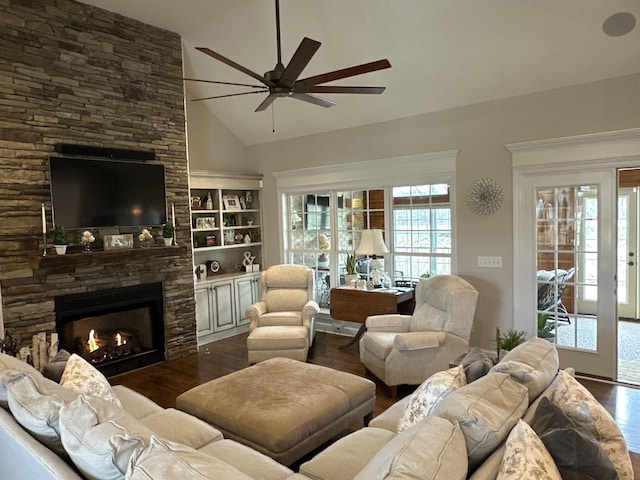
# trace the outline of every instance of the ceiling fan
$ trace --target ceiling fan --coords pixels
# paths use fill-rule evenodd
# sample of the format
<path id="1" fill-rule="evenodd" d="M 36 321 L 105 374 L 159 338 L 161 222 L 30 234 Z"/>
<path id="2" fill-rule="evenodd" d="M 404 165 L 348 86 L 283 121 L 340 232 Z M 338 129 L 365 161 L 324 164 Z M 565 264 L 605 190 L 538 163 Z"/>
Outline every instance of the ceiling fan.
<path id="1" fill-rule="evenodd" d="M 260 75 L 224 56 L 205 47 L 196 47 L 196 49 L 258 80 L 263 85 L 257 85 L 186 78 L 190 81 L 249 87 L 257 90 L 253 91 L 194 99 L 196 101 L 268 92 L 268 95 L 257 108 L 256 112 L 265 110 L 279 97 L 290 97 L 324 107 L 332 107 L 336 102 L 311 94 L 381 94 L 386 87 L 354 86 L 324 86 L 320 84 L 392 67 L 389 61 L 385 59 L 338 70 L 302 79 L 298 78 L 320 46 L 320 42 L 304 37 L 286 68 L 282 63 L 281 52 L 279 0 L 275 0 L 276 16 L 277 63 L 273 70 Z"/>

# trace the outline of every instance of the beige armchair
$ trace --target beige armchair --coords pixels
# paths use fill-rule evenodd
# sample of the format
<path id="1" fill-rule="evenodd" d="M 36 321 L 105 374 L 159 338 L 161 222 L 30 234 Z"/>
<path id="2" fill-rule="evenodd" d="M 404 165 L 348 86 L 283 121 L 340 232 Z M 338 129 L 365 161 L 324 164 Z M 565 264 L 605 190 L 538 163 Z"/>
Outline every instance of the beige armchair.
<path id="1" fill-rule="evenodd" d="M 415 289 L 416 305 L 413 315 L 390 314 L 371 316 L 366 319 L 367 330 L 360 341 L 360 357 L 366 368 L 391 388 L 391 392 L 394 397 L 397 385 L 404 384 L 417 385 L 434 373 L 449 368 L 449 362 L 467 352 L 475 311 L 478 294 L 475 288 L 462 278 L 452 275 L 437 275 L 420 281 Z"/>
<path id="2" fill-rule="evenodd" d="M 302 265 L 274 265 L 261 273 L 261 301 L 255 303 L 246 310 L 246 314 L 250 320 L 250 334 L 247 340 L 249 363 L 256 363 L 273 357 L 282 356 L 304 361 L 313 342 L 315 331 L 314 326 L 315 316 L 319 311 L 319 306 L 313 298 L 314 292 L 314 271 Z"/>

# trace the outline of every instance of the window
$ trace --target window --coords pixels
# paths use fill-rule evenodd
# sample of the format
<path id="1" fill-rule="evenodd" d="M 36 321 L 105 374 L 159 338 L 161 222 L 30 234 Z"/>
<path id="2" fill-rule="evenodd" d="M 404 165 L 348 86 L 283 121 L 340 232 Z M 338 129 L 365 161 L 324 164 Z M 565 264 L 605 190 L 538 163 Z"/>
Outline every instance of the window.
<path id="1" fill-rule="evenodd" d="M 286 226 L 285 258 L 287 262 L 306 265 L 316 271 L 316 299 L 322 308 L 328 308 L 330 288 L 344 284 L 346 255 L 355 252 L 359 244 L 362 230 L 371 228 L 382 229 L 385 233 L 385 241 L 390 250 L 384 268 L 393 281 L 411 282 L 436 273 L 451 273 L 452 243 L 451 206 L 448 182 L 428 185 L 345 190 L 347 189 L 289 194 L 285 196 L 287 216 L 290 220 Z M 364 276 L 368 275 L 367 259 L 362 257 L 359 261 L 359 273 Z"/>

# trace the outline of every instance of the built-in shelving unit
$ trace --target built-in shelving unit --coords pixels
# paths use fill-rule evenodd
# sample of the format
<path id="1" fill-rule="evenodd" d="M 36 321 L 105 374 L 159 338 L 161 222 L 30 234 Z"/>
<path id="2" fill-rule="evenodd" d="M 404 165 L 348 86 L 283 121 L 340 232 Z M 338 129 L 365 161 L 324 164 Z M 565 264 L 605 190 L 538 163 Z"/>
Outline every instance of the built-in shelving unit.
<path id="1" fill-rule="evenodd" d="M 254 265 L 262 265 L 262 254 L 261 177 L 200 172 L 191 172 L 190 178 L 191 214 L 191 232 L 193 247 L 194 271 L 205 270 L 206 276 L 196 281 L 196 315 L 199 345 L 248 330 L 248 322 L 244 314 L 247 307 L 259 298 L 259 269 L 246 268 L 247 258 L 252 259 Z"/>

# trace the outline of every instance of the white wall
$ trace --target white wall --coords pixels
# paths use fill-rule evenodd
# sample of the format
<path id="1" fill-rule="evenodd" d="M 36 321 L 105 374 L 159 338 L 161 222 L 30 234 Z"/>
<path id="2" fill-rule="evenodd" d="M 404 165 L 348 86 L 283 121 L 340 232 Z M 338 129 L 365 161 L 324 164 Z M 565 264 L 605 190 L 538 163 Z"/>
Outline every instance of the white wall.
<path id="1" fill-rule="evenodd" d="M 271 172 L 456 149 L 460 149 L 456 168 L 457 244 L 458 273 L 473 284 L 480 291 L 472 344 L 492 348 L 496 324 L 505 329 L 512 327 L 513 287 L 514 275 L 513 271 L 511 156 L 504 145 L 510 143 L 640 127 L 640 74 L 491 102 L 377 124 L 249 147 L 245 149 L 204 142 L 198 138 L 199 156 L 218 160 L 220 153 L 238 155 L 231 161 L 221 160 L 225 168 L 218 168 L 214 161 L 198 165 L 197 169 L 248 171 L 264 174 L 263 204 L 264 208 L 263 262 L 266 266 L 280 262 L 277 204 L 278 200 L 274 178 Z M 504 203 L 497 213 L 488 217 L 475 216 L 465 205 L 465 191 L 472 182 L 481 177 L 491 177 L 503 187 Z M 503 269 L 484 269 L 476 267 L 479 255 L 503 257 Z M 198 111 L 202 123 L 207 122 L 206 112 Z M 189 155 L 192 169 L 196 169 L 191 149 Z M 188 131 L 190 140 L 196 134 L 189 126 Z M 188 117 L 191 122 L 193 108 L 187 108 Z M 216 128 L 217 119 L 210 123 L 208 128 Z"/>

